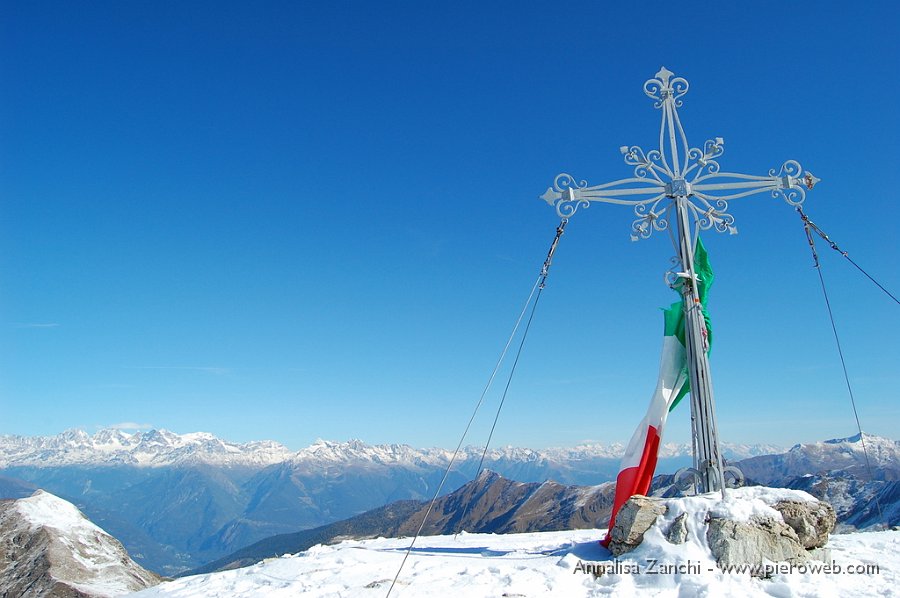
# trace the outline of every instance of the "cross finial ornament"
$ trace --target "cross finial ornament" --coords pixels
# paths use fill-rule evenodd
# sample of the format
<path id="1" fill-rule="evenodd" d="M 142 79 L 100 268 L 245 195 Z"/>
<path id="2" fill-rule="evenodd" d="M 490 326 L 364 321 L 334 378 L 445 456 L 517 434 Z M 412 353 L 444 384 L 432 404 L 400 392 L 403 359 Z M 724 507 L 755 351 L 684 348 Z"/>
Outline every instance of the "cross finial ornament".
<path id="1" fill-rule="evenodd" d="M 668 87 L 668 83 L 670 78 L 674 74 L 663 66 L 662 66 L 660 70 L 654 75 L 663 83 L 664 87 Z"/>
<path id="2" fill-rule="evenodd" d="M 566 173 L 559 174 L 541 198 L 555 208 L 560 217 L 569 218 L 581 207 L 587 208 L 594 202 L 626 205 L 633 208 L 632 241 L 649 238 L 654 231 L 678 229 L 672 237 L 680 264 L 669 284 L 684 295 L 685 341 L 690 385 L 694 464 L 690 471 L 701 491 L 721 490 L 724 496 L 725 474 L 734 468 L 724 468 L 719 445 L 703 315 L 699 311 L 700 300 L 696 284 L 683 284 L 697 279 L 694 264 L 694 245 L 701 229 L 736 234 L 735 219 L 728 211 L 730 200 L 767 192 L 793 206 L 799 206 L 819 179 L 792 160 L 785 161 L 779 169 L 771 168 L 766 176 L 721 171 L 718 160 L 724 153 L 723 137 L 706 140 L 701 147 L 690 147 L 677 111 L 690 85 L 663 66 L 655 76 L 644 83 L 643 90 L 661 112 L 658 149 L 647 151 L 636 145 L 620 147 L 625 163 L 633 168 L 633 176 L 593 186 Z"/>

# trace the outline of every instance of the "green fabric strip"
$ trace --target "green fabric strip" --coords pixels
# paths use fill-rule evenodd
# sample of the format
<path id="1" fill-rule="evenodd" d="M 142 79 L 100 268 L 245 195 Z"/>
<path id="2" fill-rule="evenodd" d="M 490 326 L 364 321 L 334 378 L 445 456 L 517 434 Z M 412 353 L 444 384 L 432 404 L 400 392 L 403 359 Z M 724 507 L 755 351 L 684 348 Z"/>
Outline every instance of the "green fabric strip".
<path id="1" fill-rule="evenodd" d="M 698 236 L 694 254 L 694 270 L 698 280 L 698 293 L 708 336 L 709 348 L 711 349 L 713 338 L 713 331 L 707 307 L 708 292 L 714 280 L 714 275 L 707 252 L 700 238 Z M 682 296 L 682 300 L 672 304 L 668 309 L 664 309 L 664 327 L 666 336 L 676 336 L 681 344 L 685 346 L 685 332 L 684 301 Z M 669 407 L 669 411 L 672 411 L 690 390 L 690 384 L 688 380 L 683 386 Z"/>

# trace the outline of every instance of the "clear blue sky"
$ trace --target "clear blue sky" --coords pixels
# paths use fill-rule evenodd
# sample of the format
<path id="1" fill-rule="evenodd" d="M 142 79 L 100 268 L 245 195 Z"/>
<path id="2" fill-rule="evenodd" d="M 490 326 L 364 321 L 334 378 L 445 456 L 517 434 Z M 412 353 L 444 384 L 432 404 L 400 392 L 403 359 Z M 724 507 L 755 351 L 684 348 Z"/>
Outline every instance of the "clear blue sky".
<path id="1" fill-rule="evenodd" d="M 900 9 L 888 2 L 646 3 L 595 2 L 3 2 L 0 23 L 0 434 L 46 435 L 77 426 L 89 430 L 129 422 L 184 432 L 204 430 L 235 441 L 271 438 L 298 449 L 319 437 L 454 447 L 546 254 L 559 218 L 538 197 L 561 171 L 598 183 L 631 175 L 617 149 L 626 143 L 653 147 L 660 120 L 641 87 L 663 64 L 692 84 L 680 113 L 692 147 L 715 135 L 726 138 L 722 169 L 762 174 L 792 158 L 823 179 L 805 203 L 810 216 L 889 289 L 900 291 L 898 260 Z M 595 206 L 573 217 L 559 250 L 495 437 L 495 443 L 537 447 L 593 441 L 628 441 L 656 383 L 663 307 L 677 297 L 661 282 L 673 249 L 665 235 L 631 244 L 629 208 Z M 731 204 L 740 235 L 704 235 L 718 277 L 710 297 L 716 340 L 712 360 L 722 439 L 788 444 L 853 434 L 855 426 L 817 279 L 798 217 L 787 204 L 761 194 Z M 820 251 L 864 429 L 897 439 L 900 308 L 822 243 Z M 499 394 L 490 395 L 469 441 L 483 444 Z M 688 441 L 687 403 L 673 415 L 666 440 Z"/>

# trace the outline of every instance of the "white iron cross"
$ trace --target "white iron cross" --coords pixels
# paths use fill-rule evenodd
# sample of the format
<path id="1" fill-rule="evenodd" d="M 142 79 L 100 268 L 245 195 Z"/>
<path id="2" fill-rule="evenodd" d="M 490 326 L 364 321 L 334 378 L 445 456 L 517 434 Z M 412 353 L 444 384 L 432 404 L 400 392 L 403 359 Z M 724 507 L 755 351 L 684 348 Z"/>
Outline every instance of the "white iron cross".
<path id="1" fill-rule="evenodd" d="M 722 172 L 716 159 L 724 153 L 724 140 L 720 137 L 706 141 L 702 149 L 690 147 L 677 112 L 689 87 L 687 81 L 662 67 L 655 77 L 646 81 L 643 87 L 645 94 L 655 100 L 654 107 L 662 111 L 658 148 L 645 153 L 639 146 L 624 146 L 620 148 L 626 164 L 634 167 L 633 177 L 593 186 L 568 174 L 559 174 L 541 198 L 555 208 L 560 217 L 569 218 L 581 207 L 589 207 L 592 201 L 633 206 L 636 218 L 632 224 L 632 241 L 650 237 L 653 231 L 669 230 L 669 220 L 675 210 L 677 237 L 672 235 L 681 269 L 669 282 L 675 287 L 675 278 L 685 281 L 679 287 L 684 296 L 687 357 L 691 388 L 691 412 L 694 441 L 694 468 L 690 470 L 701 492 L 721 490 L 724 497 L 725 475 L 718 439 L 711 380 L 707 355 L 705 323 L 701 313 L 694 266 L 693 251 L 699 231 L 710 229 L 735 234 L 734 217 L 728 213 L 728 201 L 766 191 L 794 206 L 799 206 L 819 179 L 802 169 L 798 162 L 789 159 L 778 171 L 771 169 L 767 176 Z"/>

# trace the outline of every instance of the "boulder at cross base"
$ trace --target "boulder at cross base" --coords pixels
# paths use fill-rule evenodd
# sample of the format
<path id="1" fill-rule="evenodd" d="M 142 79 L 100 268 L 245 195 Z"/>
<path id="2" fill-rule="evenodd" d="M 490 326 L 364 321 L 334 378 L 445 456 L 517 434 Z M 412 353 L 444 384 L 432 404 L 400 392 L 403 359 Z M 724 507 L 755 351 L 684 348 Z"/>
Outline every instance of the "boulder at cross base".
<path id="1" fill-rule="evenodd" d="M 772 507 L 782 515 L 784 522 L 792 528 L 797 534 L 799 542 L 807 549 L 811 549 L 824 547 L 827 542 L 829 535 L 834 529 L 836 521 L 836 514 L 833 508 L 829 503 L 822 501 L 811 501 L 781 500 Z"/>
<path id="2" fill-rule="evenodd" d="M 824 547 L 835 524 L 835 514 L 832 506 L 798 490 L 747 487 L 727 490 L 725 499 L 717 492 L 696 496 L 666 499 L 641 496 L 631 497 L 620 510 L 610 536 L 609 550 L 618 557 L 637 548 L 649 531 L 656 528 L 668 544 L 677 545 L 690 541 L 709 549 L 719 567 L 739 564 L 761 565 L 767 562 L 805 563 L 819 554 L 812 551 Z"/>

